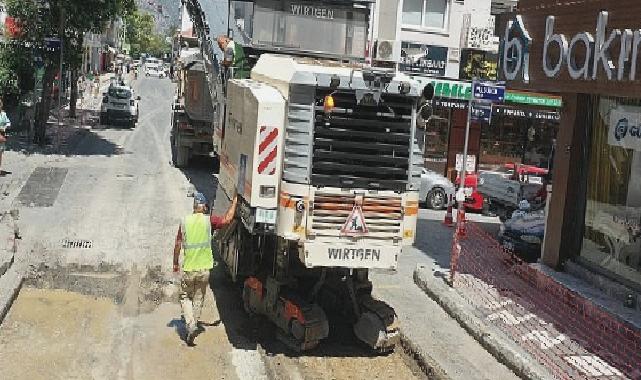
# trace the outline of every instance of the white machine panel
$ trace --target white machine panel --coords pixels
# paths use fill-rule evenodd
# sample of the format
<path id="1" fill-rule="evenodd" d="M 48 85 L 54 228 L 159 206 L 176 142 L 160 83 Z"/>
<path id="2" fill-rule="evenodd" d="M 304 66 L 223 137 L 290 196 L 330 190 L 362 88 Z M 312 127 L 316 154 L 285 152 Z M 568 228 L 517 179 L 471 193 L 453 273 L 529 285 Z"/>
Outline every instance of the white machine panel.
<path id="1" fill-rule="evenodd" d="M 284 135 L 285 101 L 280 93 L 272 87 L 252 80 L 229 80 L 228 85 L 228 103 L 226 123 L 220 151 L 221 167 L 220 184 L 228 195 L 233 194 L 234 188 L 238 188 L 238 193 L 252 206 L 275 210 L 278 206 L 279 187 L 282 167 L 282 147 Z M 272 218 L 272 213 L 264 213 L 265 218 Z"/>
<path id="2" fill-rule="evenodd" d="M 398 256 L 401 252 L 401 245 L 375 245 L 359 243 L 350 244 L 343 242 L 308 242 L 304 243 L 304 256 L 303 261 L 306 267 L 337 267 L 358 268 L 381 269 L 396 269 Z"/>

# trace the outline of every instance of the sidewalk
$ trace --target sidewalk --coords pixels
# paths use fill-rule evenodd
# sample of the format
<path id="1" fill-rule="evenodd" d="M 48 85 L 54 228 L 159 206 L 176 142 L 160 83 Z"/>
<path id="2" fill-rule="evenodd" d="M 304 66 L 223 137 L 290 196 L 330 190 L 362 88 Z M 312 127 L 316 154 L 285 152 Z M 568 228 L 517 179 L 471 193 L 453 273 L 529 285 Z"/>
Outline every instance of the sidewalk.
<path id="1" fill-rule="evenodd" d="M 641 379 L 641 334 L 632 324 L 609 313 L 593 298 L 588 299 L 560 282 L 559 276 L 554 276 L 546 269 L 516 260 L 476 223 L 469 223 L 467 237 L 461 241 L 457 276 L 452 290 L 443 279 L 449 269 L 445 257 L 441 257 L 441 266 L 435 262 L 417 267 L 414 274 L 415 282 L 494 355 L 522 377 L 537 379 L 547 378 L 570 379 L 607 378 L 612 379 Z"/>
<path id="2" fill-rule="evenodd" d="M 420 210 L 417 239 L 415 247 L 407 247 L 399 257 L 398 271 L 394 274 L 373 272 L 371 276 L 374 287 L 375 296 L 387 302 L 395 309 L 400 322 L 403 346 L 419 363 L 431 378 L 464 380 L 485 379 L 489 380 L 518 379 L 517 375 L 501 363 L 494 357 L 434 301 L 415 285 L 413 278 L 413 272 L 418 265 L 431 265 L 435 262 L 434 255 L 448 250 L 452 230 L 442 226 L 442 214 L 436 214 L 432 211 Z M 443 228 L 447 235 L 441 233 L 440 228 Z"/>
<path id="3" fill-rule="evenodd" d="M 48 142 L 45 146 L 37 146 L 30 141 L 29 131 L 23 130 L 14 135 L 10 136 L 7 145 L 7 150 L 20 151 L 26 154 L 32 154 L 36 153 L 45 154 L 68 154 L 74 143 L 78 134 L 85 130 L 90 129 L 98 123 L 100 106 L 102 97 L 102 93 L 106 91 L 113 76 L 112 73 L 100 74 L 100 87 L 96 90 L 92 83 L 85 82 L 84 96 L 78 99 L 77 106 L 77 118 L 74 119 L 67 117 L 69 110 L 69 105 L 63 106 L 63 119 L 61 125 L 58 124 L 58 109 L 55 108 L 50 111 L 50 116 L 46 128 L 45 135 Z"/>
<path id="4" fill-rule="evenodd" d="M 78 123 L 84 119 L 73 119 L 65 118 L 60 130 L 57 121 L 57 109 L 51 112 L 50 120 L 47 124 L 46 136 L 51 143 L 43 147 L 36 146 L 29 140 L 29 131 L 20 131 L 16 134 L 10 135 L 7 144 L 7 149 L 3 154 L 2 169 L 8 171 L 6 175 L 0 178 L 0 324 L 11 306 L 22 285 L 24 272 L 22 256 L 26 254 L 21 246 L 21 241 L 17 241 L 16 249 L 14 251 L 14 221 L 9 211 L 17 208 L 14 201 L 36 167 L 41 166 L 50 155 L 65 154 L 73 144 L 74 137 L 78 136 L 78 132 L 91 127 L 86 123 Z M 88 94 L 83 101 L 79 101 L 78 113 L 84 113 L 99 109 L 102 92 L 106 90 L 111 74 L 101 75 L 101 85 L 98 92 L 98 97 L 94 94 Z M 56 149 L 56 143 L 60 137 L 60 149 Z M 64 110 L 70 109 L 67 104 Z M 17 227 L 20 225 L 18 216 Z M 89 124 L 93 120 L 87 120 Z"/>

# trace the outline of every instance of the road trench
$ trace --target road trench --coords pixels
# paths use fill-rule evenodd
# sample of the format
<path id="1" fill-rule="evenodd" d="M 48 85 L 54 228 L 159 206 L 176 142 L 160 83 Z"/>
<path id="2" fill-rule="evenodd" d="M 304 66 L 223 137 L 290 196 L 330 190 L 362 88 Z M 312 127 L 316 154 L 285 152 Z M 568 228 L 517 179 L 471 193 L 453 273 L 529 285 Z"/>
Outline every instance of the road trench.
<path id="1" fill-rule="evenodd" d="M 178 301 L 179 278 L 158 267 L 140 269 L 135 267 L 126 270 L 117 266 L 48 266 L 43 264 L 30 270 L 21 290 L 0 328 L 0 365 L 6 378 L 21 379 L 154 379 L 158 378 L 235 379 L 433 379 L 413 359 L 411 353 L 398 346 L 394 353 L 382 355 L 372 353 L 354 337 L 348 325 L 333 325 L 332 333 L 319 347 L 309 352 L 294 353 L 277 339 L 274 326 L 263 317 L 249 316 L 242 309 L 240 289 L 229 281 L 221 266 L 214 269 L 202 318 L 204 331 L 196 338 L 196 347 L 187 347 L 181 339 L 184 333 Z"/>

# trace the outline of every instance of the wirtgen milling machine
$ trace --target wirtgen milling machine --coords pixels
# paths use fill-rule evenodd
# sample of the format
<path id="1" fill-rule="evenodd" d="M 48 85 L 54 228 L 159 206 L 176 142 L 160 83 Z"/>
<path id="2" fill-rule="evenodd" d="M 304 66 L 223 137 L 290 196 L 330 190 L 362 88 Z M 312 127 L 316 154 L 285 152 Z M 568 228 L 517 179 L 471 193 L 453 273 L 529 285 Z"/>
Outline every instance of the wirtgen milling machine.
<path id="1" fill-rule="evenodd" d="M 251 71 L 250 78 L 224 80 L 224 103 L 215 106 L 226 114 L 215 127 L 214 145 L 220 158 L 220 185 L 230 197 L 236 188 L 240 197 L 237 221 L 219 235 L 220 253 L 234 281 L 242 282 L 244 307 L 248 312 L 265 315 L 279 327 L 283 339 L 292 346 L 303 350 L 315 347 L 329 332 L 328 315 L 342 314 L 342 320 L 353 324 L 355 335 L 376 350 L 391 350 L 400 339 L 396 314 L 389 305 L 372 297 L 372 284 L 368 278 L 369 270 L 394 270 L 404 247 L 412 245 L 415 237 L 418 207 L 418 183 L 422 158 L 415 141 L 417 110 L 423 103 L 423 90 L 407 77 L 391 69 L 375 69 L 365 65 L 371 9 L 369 1 L 318 1 L 259 0 L 252 2 L 230 2 L 230 23 L 235 42 L 243 44 Z"/>

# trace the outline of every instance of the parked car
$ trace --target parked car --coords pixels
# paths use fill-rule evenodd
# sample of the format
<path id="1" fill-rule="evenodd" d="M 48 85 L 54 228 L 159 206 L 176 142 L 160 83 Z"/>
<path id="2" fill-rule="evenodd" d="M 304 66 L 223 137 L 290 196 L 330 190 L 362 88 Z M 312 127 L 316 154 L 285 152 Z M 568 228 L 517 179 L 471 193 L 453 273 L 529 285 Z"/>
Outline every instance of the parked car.
<path id="1" fill-rule="evenodd" d="M 100 124 L 106 125 L 119 123 L 127 125 L 131 128 L 135 127 L 138 120 L 139 114 L 138 102 L 141 97 L 135 96 L 133 90 L 128 86 L 112 83 L 109 88 L 107 93 L 104 94 L 100 114 Z"/>
<path id="2" fill-rule="evenodd" d="M 166 75 L 163 67 L 158 65 L 146 65 L 145 75 L 148 77 L 157 77 L 161 79 L 165 77 Z"/>
<path id="3" fill-rule="evenodd" d="M 421 179 L 419 194 L 419 199 L 426 202 L 427 207 L 434 209 L 443 209 L 454 202 L 455 189 L 453 184 L 444 176 L 432 171 L 422 168 Z"/>

